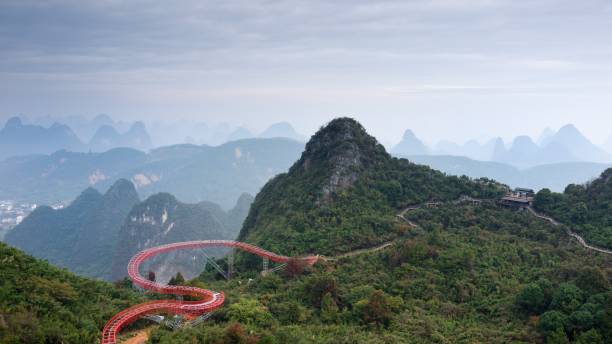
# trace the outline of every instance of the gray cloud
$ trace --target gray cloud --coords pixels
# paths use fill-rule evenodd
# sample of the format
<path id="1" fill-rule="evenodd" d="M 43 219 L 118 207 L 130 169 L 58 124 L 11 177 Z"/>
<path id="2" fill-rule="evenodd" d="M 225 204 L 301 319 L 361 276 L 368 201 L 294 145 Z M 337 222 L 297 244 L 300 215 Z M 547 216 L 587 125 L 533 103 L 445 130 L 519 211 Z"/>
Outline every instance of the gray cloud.
<path id="1" fill-rule="evenodd" d="M 119 116 L 187 116 L 260 123 L 253 115 L 270 121 L 293 115 L 302 117 L 295 120 L 309 130 L 334 114 L 354 114 L 376 119 L 385 116 L 402 122 L 401 113 L 420 113 L 432 118 L 448 118 L 461 115 L 485 121 L 492 116 L 529 120 L 536 126 L 548 122 L 553 125 L 572 116 L 559 113 L 582 110 L 581 119 L 602 118 L 609 109 L 612 74 L 612 4 L 606 0 L 513 0 L 313 1 L 150 1 L 146 0 L 48 1 L 12 0 L 0 2 L 0 116 L 5 117 L 17 112 L 38 114 L 107 112 Z M 433 135 L 453 135 L 453 126 L 436 128 L 424 119 L 412 118 L 394 126 L 373 125 L 378 130 L 397 137 L 406 125 Z M 587 128 L 596 135 L 606 135 L 598 125 Z M 498 129 L 514 127 L 497 123 Z"/>

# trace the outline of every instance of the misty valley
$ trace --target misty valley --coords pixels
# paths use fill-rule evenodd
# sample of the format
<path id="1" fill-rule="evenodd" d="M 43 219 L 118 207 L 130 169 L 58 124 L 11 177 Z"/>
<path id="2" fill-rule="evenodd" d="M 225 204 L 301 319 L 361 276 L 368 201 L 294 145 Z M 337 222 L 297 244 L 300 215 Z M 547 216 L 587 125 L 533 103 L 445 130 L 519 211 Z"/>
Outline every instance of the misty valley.
<path id="1" fill-rule="evenodd" d="M 336 118 L 322 127 L 305 144 L 290 137 L 246 138 L 214 145 L 179 144 L 142 151 L 119 147 L 101 153 L 57 152 L 7 158 L 2 164 L 6 195 L 19 195 L 20 201 L 1 202 L 3 237 L 3 325 L 0 338 L 7 342 L 67 341 L 108 343 L 142 337 L 153 343 L 202 342 L 284 342 L 304 339 L 308 342 L 424 342 L 465 337 L 484 342 L 531 342 L 568 334 L 579 342 L 589 338 L 608 338 L 610 329 L 610 255 L 612 251 L 612 170 L 603 162 L 557 162 L 525 169 L 493 161 L 479 161 L 463 156 L 435 155 L 409 148 L 421 145 L 406 136 L 392 151 L 407 158 L 395 158 L 353 118 Z M 555 170 L 560 177 L 579 180 L 561 189 L 544 187 L 561 181 L 538 178 L 536 171 Z M 502 176 L 535 189 L 516 189 L 495 179 Z M 135 258 L 144 253 L 142 265 L 130 270 Z M 192 311 L 183 311 L 182 300 L 192 300 Z"/>

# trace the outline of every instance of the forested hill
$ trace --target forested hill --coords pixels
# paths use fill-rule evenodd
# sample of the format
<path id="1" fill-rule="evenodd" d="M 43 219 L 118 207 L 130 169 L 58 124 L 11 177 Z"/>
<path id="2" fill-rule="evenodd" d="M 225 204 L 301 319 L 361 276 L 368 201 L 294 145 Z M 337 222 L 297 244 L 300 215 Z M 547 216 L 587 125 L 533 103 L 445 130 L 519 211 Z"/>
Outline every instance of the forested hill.
<path id="1" fill-rule="evenodd" d="M 139 197 L 133 184 L 127 180 L 121 179 L 112 185 L 104 195 L 92 188 L 87 189 L 73 202 L 65 208 L 56 210 L 46 206 L 39 207 L 27 217 L 6 236 L 6 242 L 21 249 L 36 257 L 49 260 L 53 264 L 67 268 L 74 272 L 96 278 L 108 278 L 110 273 L 110 267 L 121 224 L 134 205 L 138 204 Z"/>
<path id="2" fill-rule="evenodd" d="M 542 190 L 535 196 L 535 207 L 539 210 L 546 213 L 567 224 L 582 235 L 590 243 L 612 249 L 612 168 L 603 172 L 600 177 L 585 185 L 570 184 L 563 193 L 554 193 L 547 189 Z"/>
<path id="3" fill-rule="evenodd" d="M 79 277 L 50 265 L 46 262 L 38 260 L 0 242 L 0 343 L 95 343 L 99 340 L 100 331 L 106 321 L 119 311 L 138 301 L 136 294 L 127 289 L 113 287 L 111 284 Z"/>
<path id="4" fill-rule="evenodd" d="M 290 169 L 288 173 L 279 175 L 267 183 L 257 196 L 238 239 L 255 243 L 273 251 L 291 254 L 310 252 L 325 254 L 350 250 L 355 248 L 371 246 L 402 234 L 408 229 L 394 220 L 397 210 L 408 205 L 420 203 L 431 200 L 452 200 L 464 195 L 479 197 L 495 197 L 503 191 L 502 185 L 485 179 L 474 181 L 466 177 L 452 177 L 426 167 L 414 164 L 404 159 L 393 158 L 385 150 L 357 121 L 349 118 L 337 118 L 319 130 L 307 144 L 302 156 Z"/>

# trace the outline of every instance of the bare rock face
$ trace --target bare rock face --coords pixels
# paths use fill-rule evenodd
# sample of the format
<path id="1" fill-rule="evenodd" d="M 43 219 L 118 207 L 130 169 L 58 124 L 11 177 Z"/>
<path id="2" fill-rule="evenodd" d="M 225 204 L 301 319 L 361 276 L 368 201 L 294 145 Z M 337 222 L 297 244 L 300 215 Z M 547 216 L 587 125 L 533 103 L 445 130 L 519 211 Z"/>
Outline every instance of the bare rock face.
<path id="1" fill-rule="evenodd" d="M 143 202 L 133 207 L 132 211 L 127 216 L 119 234 L 118 244 L 113 259 L 112 280 L 116 280 L 126 276 L 129 259 L 138 252 L 145 249 L 165 244 L 190 240 L 234 239 L 248 211 L 252 197 L 245 194 L 240 198 L 236 207 L 227 212 L 222 209 L 217 205 L 209 202 L 203 202 L 195 204 L 188 204 L 180 202 L 172 195 L 165 193 L 161 193 L 152 196 Z M 203 270 L 206 260 L 206 254 L 201 250 L 187 250 L 160 255 L 143 266 L 143 272 L 150 270 L 155 272 L 157 281 L 166 282 L 178 272 L 188 279 L 195 277 Z M 214 256 L 220 256 L 224 252 L 210 251 L 205 253 Z"/>
<path id="2" fill-rule="evenodd" d="M 301 158 L 291 170 L 302 169 L 304 173 L 327 174 L 321 190 L 321 201 L 328 201 L 331 195 L 350 188 L 358 179 L 363 170 L 378 163 L 380 159 L 388 159 L 389 156 L 384 149 L 372 136 L 368 135 L 363 127 L 356 121 L 350 118 L 339 118 L 332 121 L 325 127 L 319 130 L 309 141 Z"/>

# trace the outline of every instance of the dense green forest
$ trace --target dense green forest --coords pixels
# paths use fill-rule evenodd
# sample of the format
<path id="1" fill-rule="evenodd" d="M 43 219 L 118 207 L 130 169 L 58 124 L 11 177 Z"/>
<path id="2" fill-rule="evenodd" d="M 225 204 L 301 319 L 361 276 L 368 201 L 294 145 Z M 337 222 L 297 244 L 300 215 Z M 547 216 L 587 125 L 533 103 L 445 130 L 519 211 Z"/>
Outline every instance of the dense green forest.
<path id="1" fill-rule="evenodd" d="M 0 242 L 0 343 L 12 344 L 51 343 L 79 343 L 88 344 L 97 342 L 102 328 L 107 320 L 119 311 L 139 301 L 140 297 L 129 289 L 119 288 L 107 283 L 76 276 L 65 270 L 54 267 L 44 261 L 38 260 Z"/>
<path id="2" fill-rule="evenodd" d="M 603 343 L 612 340 L 612 290 L 610 286 L 610 257 L 585 251 L 558 229 L 523 212 L 502 209 L 486 204 L 482 206 L 445 206 L 440 208 L 417 210 L 406 215 L 420 227 L 385 250 L 335 261 L 321 261 L 313 267 L 304 270 L 291 266 L 284 272 L 256 278 L 253 271 L 241 273 L 228 282 L 222 281 L 211 270 L 189 284 L 226 291 L 227 304 L 206 323 L 195 328 L 174 332 L 164 329 L 153 331 L 150 343 L 460 343 Z"/>
<path id="3" fill-rule="evenodd" d="M 550 215 L 568 225 L 574 230 L 582 235 L 587 242 L 612 249 L 612 169 L 607 169 L 600 177 L 585 185 L 570 184 L 562 194 L 552 192 L 545 188 L 536 194 L 534 205 L 538 210 Z"/>

